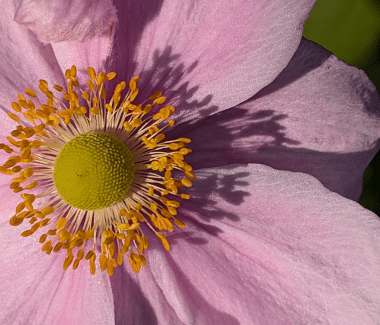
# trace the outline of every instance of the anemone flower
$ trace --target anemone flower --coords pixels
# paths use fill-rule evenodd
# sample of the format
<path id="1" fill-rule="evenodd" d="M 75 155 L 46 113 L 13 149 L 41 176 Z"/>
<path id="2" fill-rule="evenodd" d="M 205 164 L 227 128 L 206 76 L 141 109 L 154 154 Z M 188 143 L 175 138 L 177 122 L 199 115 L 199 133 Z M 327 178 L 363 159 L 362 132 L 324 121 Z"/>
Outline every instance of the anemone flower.
<path id="1" fill-rule="evenodd" d="M 364 169 L 379 148 L 380 124 L 377 91 L 363 72 L 344 63 L 313 42 L 302 39 L 302 26 L 313 6 L 314 0 L 200 1 L 52 0 L 2 1 L 0 61 L 1 149 L 1 229 L 0 324 L 8 324 L 329 324 L 378 324 L 380 317 L 380 220 L 357 203 Z"/>

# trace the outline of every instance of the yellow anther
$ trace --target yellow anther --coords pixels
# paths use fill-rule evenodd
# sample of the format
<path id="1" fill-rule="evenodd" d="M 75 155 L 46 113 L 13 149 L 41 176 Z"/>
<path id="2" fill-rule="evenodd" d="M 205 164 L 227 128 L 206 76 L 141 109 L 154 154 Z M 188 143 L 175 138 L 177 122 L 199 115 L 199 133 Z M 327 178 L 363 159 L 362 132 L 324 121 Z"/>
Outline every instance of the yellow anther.
<path id="1" fill-rule="evenodd" d="M 123 255 L 121 251 L 119 251 L 117 257 L 117 261 L 118 265 L 122 265 L 123 263 Z"/>
<path id="2" fill-rule="evenodd" d="M 20 195 L 24 198 L 24 200 L 25 203 L 29 202 L 27 203 L 32 203 L 34 202 L 36 197 L 34 196 L 36 195 L 30 194 L 24 194 Z"/>
<path id="3" fill-rule="evenodd" d="M 87 111 L 86 107 L 82 106 L 79 106 L 81 107 L 78 107 L 76 113 L 79 115 L 84 115 L 88 112 Z"/>
<path id="4" fill-rule="evenodd" d="M 139 76 L 135 76 L 135 77 L 131 79 L 129 83 L 129 87 L 132 92 L 137 88 L 137 84 L 139 80 Z"/>
<path id="5" fill-rule="evenodd" d="M 19 94 L 17 95 L 19 100 L 24 101 L 26 101 L 25 97 L 21 94 Z"/>
<path id="6" fill-rule="evenodd" d="M 107 266 L 107 257 L 102 253 L 99 257 L 100 268 L 101 270 L 105 270 Z"/>
<path id="7" fill-rule="evenodd" d="M 172 174 L 170 170 L 166 170 L 165 175 L 165 179 L 167 180 L 171 179 Z"/>
<path id="8" fill-rule="evenodd" d="M 114 72 L 109 72 L 106 76 L 106 80 L 111 80 L 115 78 L 116 77 L 116 73 Z"/>
<path id="9" fill-rule="evenodd" d="M 73 264 L 73 269 L 76 270 L 78 268 L 80 261 L 81 260 L 76 259 Z"/>
<path id="10" fill-rule="evenodd" d="M 158 113 L 153 116 L 153 120 L 158 120 L 163 119 L 163 116 L 161 112 Z"/>
<path id="11" fill-rule="evenodd" d="M 131 124 L 127 121 L 125 121 L 123 125 L 123 127 L 127 130 L 125 131 L 129 132 L 133 129 L 132 128 Z"/>
<path id="12" fill-rule="evenodd" d="M 80 230 L 76 232 L 75 237 L 78 238 L 82 239 L 86 239 L 86 231 L 82 230 Z"/>
<path id="13" fill-rule="evenodd" d="M 139 223 L 135 223 L 131 225 L 128 229 L 129 230 L 135 230 L 139 228 L 140 224 Z"/>
<path id="14" fill-rule="evenodd" d="M 83 91 L 82 96 L 85 100 L 89 100 L 90 97 L 88 92 L 87 91 Z"/>
<path id="15" fill-rule="evenodd" d="M 195 180 L 196 178 L 195 174 L 191 172 L 185 171 L 184 173 L 186 177 L 190 179 Z"/>
<path id="16" fill-rule="evenodd" d="M 80 249 L 77 254 L 77 258 L 79 261 L 83 259 L 84 255 L 84 250 L 82 249 Z"/>
<path id="17" fill-rule="evenodd" d="M 45 243 L 42 247 L 42 251 L 46 252 L 51 248 L 52 250 L 52 245 L 51 241 L 49 241 Z"/>
<path id="18" fill-rule="evenodd" d="M 12 102 L 11 105 L 13 109 L 17 112 L 21 112 L 22 110 L 22 109 L 18 103 L 14 102 Z"/>
<path id="19" fill-rule="evenodd" d="M 100 72 L 96 77 L 96 83 L 98 87 L 100 87 L 104 81 L 105 77 L 104 72 Z"/>
<path id="20" fill-rule="evenodd" d="M 163 216 L 170 219 L 172 217 L 171 213 L 167 210 L 165 209 L 161 209 L 160 211 Z"/>
<path id="21" fill-rule="evenodd" d="M 149 97 L 150 100 L 154 100 L 160 97 L 161 97 L 162 93 L 161 91 L 157 91 L 153 93 L 149 96 Z"/>
<path id="22" fill-rule="evenodd" d="M 45 218 L 45 215 L 40 211 L 33 211 L 33 213 L 36 217 L 41 219 Z"/>
<path id="23" fill-rule="evenodd" d="M 62 247 L 62 242 L 58 242 L 55 246 L 53 250 L 54 252 L 58 252 Z"/>
<path id="24" fill-rule="evenodd" d="M 69 230 L 63 229 L 61 229 L 58 234 L 58 240 L 62 242 L 68 239 L 69 239 L 70 235 L 68 231 Z"/>
<path id="25" fill-rule="evenodd" d="M 108 230 L 104 230 L 102 235 L 103 235 L 104 238 L 109 238 L 113 237 L 113 232 L 111 230 L 107 229 Z"/>
<path id="26" fill-rule="evenodd" d="M 190 199 L 190 195 L 188 194 L 182 193 L 180 196 L 181 198 L 186 199 Z"/>
<path id="27" fill-rule="evenodd" d="M 47 237 L 47 234 L 43 234 L 43 236 L 42 234 L 39 240 L 40 243 L 44 243 Z"/>
<path id="28" fill-rule="evenodd" d="M 65 270 L 69 267 L 73 260 L 74 256 L 72 255 L 68 255 L 65 260 L 63 266 L 63 267 Z"/>
<path id="29" fill-rule="evenodd" d="M 173 216 L 177 215 L 177 210 L 173 207 L 168 207 L 168 209 L 169 213 Z"/>
<path id="30" fill-rule="evenodd" d="M 34 182 L 33 182 L 27 185 L 26 188 L 27 189 L 31 189 L 35 188 L 38 184 L 38 182 L 36 181 Z"/>
<path id="31" fill-rule="evenodd" d="M 150 186 L 148 190 L 148 195 L 151 196 L 154 194 L 154 187 Z"/>
<path id="32" fill-rule="evenodd" d="M 95 233 L 93 229 L 90 229 L 86 231 L 86 239 L 88 240 L 94 237 L 94 233 Z"/>
<path id="33" fill-rule="evenodd" d="M 95 257 L 95 255 L 94 251 L 90 250 L 90 252 L 89 250 L 85 257 L 86 260 L 90 260 L 94 255 Z"/>
<path id="34" fill-rule="evenodd" d="M 92 91 L 96 88 L 95 87 L 94 83 L 90 80 L 88 80 L 88 83 L 87 81 L 89 89 Z"/>
<path id="35" fill-rule="evenodd" d="M 157 202 L 156 204 L 155 202 L 150 204 L 150 209 L 154 212 L 156 212 L 158 208 Z"/>
<path id="36" fill-rule="evenodd" d="M 70 70 L 70 73 L 71 77 L 75 78 L 76 76 L 77 70 L 75 65 L 73 65 Z"/>
<path id="37" fill-rule="evenodd" d="M 148 104 L 144 107 L 143 112 L 144 114 L 148 114 L 151 110 L 152 109 L 152 105 L 150 104 Z"/>
<path id="38" fill-rule="evenodd" d="M 136 118 L 131 122 L 131 126 L 135 128 L 139 127 L 142 123 L 142 119 L 140 118 Z"/>
<path id="39" fill-rule="evenodd" d="M 22 202 L 17 205 L 15 210 L 17 214 L 18 213 L 21 212 L 25 207 L 25 203 L 23 202 Z"/>
<path id="40" fill-rule="evenodd" d="M 88 67 L 87 70 L 89 76 L 91 80 L 95 80 L 96 76 L 96 74 L 94 68 L 90 67 Z"/>
<path id="41" fill-rule="evenodd" d="M 31 97 L 37 97 L 36 93 L 32 90 L 28 88 L 26 88 L 25 91 L 25 93 Z"/>
<path id="42" fill-rule="evenodd" d="M 94 275 L 96 272 L 95 257 L 91 258 L 89 261 L 90 269 L 90 273 Z"/>
<path id="43" fill-rule="evenodd" d="M 159 132 L 159 127 L 158 129 L 157 125 L 152 126 L 154 127 L 150 127 L 148 131 L 150 135 L 154 135 L 152 134 Z"/>
<path id="44" fill-rule="evenodd" d="M 49 91 L 48 89 L 44 84 L 40 83 L 39 85 L 39 89 L 46 95 L 47 95 Z"/>
<path id="45" fill-rule="evenodd" d="M 179 219 L 178 218 L 174 218 L 174 221 L 177 226 L 181 228 L 185 228 L 185 224 Z"/>
<path id="46" fill-rule="evenodd" d="M 156 232 L 156 237 L 161 240 L 163 247 L 168 251 L 170 251 L 170 245 L 165 235 L 160 232 Z"/>
<path id="47" fill-rule="evenodd" d="M 14 166 L 16 167 L 12 168 L 12 172 L 16 173 L 20 171 L 21 171 L 22 167 L 18 166 Z"/>
<path id="48" fill-rule="evenodd" d="M 129 98 L 131 101 L 135 100 L 136 96 L 137 97 L 139 90 L 137 87 L 135 90 L 133 90 Z"/>
<path id="49" fill-rule="evenodd" d="M 182 148 L 184 145 L 184 143 L 171 143 L 167 146 L 172 150 L 176 150 Z"/>
<path id="50" fill-rule="evenodd" d="M 100 112 L 98 107 L 96 106 L 92 106 L 91 109 L 91 113 L 95 115 L 98 115 Z"/>
<path id="51" fill-rule="evenodd" d="M 19 118 L 14 114 L 10 112 L 7 113 L 9 117 L 13 119 L 14 121 L 19 122 L 20 122 Z"/>
<path id="52" fill-rule="evenodd" d="M 117 228 L 121 230 L 127 230 L 129 227 L 129 225 L 125 223 L 122 223 L 118 224 Z"/>
<path id="53" fill-rule="evenodd" d="M 42 212 L 45 216 L 50 214 L 54 212 L 54 208 L 50 206 L 45 207 L 42 211 Z"/>
<path id="54" fill-rule="evenodd" d="M 65 73 L 65 77 L 66 79 L 70 79 L 71 73 L 70 69 L 66 69 Z"/>
<path id="55" fill-rule="evenodd" d="M 30 235 L 34 234 L 35 231 L 29 230 L 27 230 L 23 232 L 22 231 L 21 236 L 26 237 L 30 236 Z"/>
<path id="56" fill-rule="evenodd" d="M 59 118 L 58 120 L 57 116 L 53 115 L 49 115 L 48 120 L 53 122 L 54 125 L 59 125 L 60 123 Z"/>
<path id="57" fill-rule="evenodd" d="M 159 135 L 155 137 L 156 142 L 159 142 L 164 140 L 165 138 L 165 134 L 161 133 L 163 134 L 159 134 Z"/>
<path id="58" fill-rule="evenodd" d="M 54 85 L 53 87 L 55 87 L 53 88 L 60 92 L 64 91 L 63 90 L 63 88 L 62 87 L 58 85 Z"/>
<path id="59" fill-rule="evenodd" d="M 18 102 L 20 106 L 26 109 L 30 110 L 33 108 L 25 101 L 19 100 L 19 102 Z"/>
<path id="60" fill-rule="evenodd" d="M 160 96 L 162 97 L 159 97 L 155 99 L 154 98 L 153 105 L 159 105 L 163 104 L 166 100 L 166 97 Z"/>
<path id="61" fill-rule="evenodd" d="M 78 238 L 76 239 L 72 241 L 71 240 L 70 247 L 71 248 L 79 247 L 83 245 L 84 241 L 83 239 Z"/>
<path id="62" fill-rule="evenodd" d="M 111 113 L 113 113 L 114 110 L 112 106 L 108 104 L 106 104 L 106 109 Z"/>
<path id="63" fill-rule="evenodd" d="M 158 170 L 160 167 L 160 165 L 158 161 L 153 161 L 151 164 L 151 169 L 154 170 Z"/>
<path id="64" fill-rule="evenodd" d="M 58 229 L 62 229 L 66 227 L 67 223 L 67 219 L 65 218 L 60 218 L 56 223 L 56 228 Z"/>

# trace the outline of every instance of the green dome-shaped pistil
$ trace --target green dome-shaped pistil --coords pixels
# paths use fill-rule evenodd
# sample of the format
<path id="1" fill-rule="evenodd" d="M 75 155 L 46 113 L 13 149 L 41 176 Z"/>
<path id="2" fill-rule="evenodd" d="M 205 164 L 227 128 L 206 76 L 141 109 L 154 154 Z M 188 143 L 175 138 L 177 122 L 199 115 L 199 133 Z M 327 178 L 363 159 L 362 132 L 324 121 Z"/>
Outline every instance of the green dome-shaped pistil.
<path id="1" fill-rule="evenodd" d="M 77 208 L 85 210 L 95 210 L 107 207 L 123 199 L 126 195 L 134 178 L 135 165 L 131 154 L 127 147 L 119 140 L 115 137 L 101 132 L 91 132 L 77 136 L 64 145 L 56 160 L 54 170 L 54 182 L 57 190 L 61 197 L 69 204 Z"/>

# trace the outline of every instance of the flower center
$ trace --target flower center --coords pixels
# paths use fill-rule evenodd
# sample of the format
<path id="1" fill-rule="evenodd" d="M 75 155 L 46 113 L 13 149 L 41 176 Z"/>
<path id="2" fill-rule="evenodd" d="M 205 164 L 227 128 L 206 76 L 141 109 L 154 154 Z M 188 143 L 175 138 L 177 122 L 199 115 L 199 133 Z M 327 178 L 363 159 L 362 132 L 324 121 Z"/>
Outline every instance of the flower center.
<path id="1" fill-rule="evenodd" d="M 46 80 L 39 80 L 39 95 L 32 89 L 25 89 L 26 96 L 18 93 L 18 101 L 10 103 L 14 113 L 8 112 L 9 117 L 18 124 L 7 138 L 8 144 L 0 143 L 0 149 L 11 155 L 0 168 L 0 173 L 14 175 L 9 188 L 15 193 L 20 193 L 20 202 L 15 208 L 15 214 L 10 218 L 9 225 L 27 227 L 20 235 L 26 237 L 42 231 L 39 241 L 42 245 L 42 251 L 49 255 L 66 250 L 67 255 L 63 264 L 65 270 L 71 265 L 73 269 L 77 269 L 82 260 L 87 260 L 92 274 L 96 272 L 96 259 L 101 270 L 112 276 L 115 267 L 124 264 L 125 256 L 134 272 L 138 273 L 147 262 L 144 255 L 149 246 L 149 241 L 158 239 L 165 250 L 170 251 L 171 247 L 165 234 L 186 226 L 177 210 L 183 200 L 189 200 L 191 195 L 185 192 L 196 178 L 185 158 L 192 150 L 185 145 L 192 141 L 188 138 L 166 140 L 165 130 L 174 126 L 175 122 L 170 118 L 176 109 L 172 105 L 162 106 L 167 99 L 157 90 L 144 100 L 138 99 L 138 76 L 133 77 L 128 84 L 123 80 L 114 88 L 112 97 L 107 96 L 105 84 L 116 76 L 115 72 L 96 74 L 92 66 L 87 69 L 89 77 L 84 90 L 76 78 L 76 66 L 65 71 L 67 83 L 65 88 L 55 84 L 51 89 Z M 45 103 L 40 93 L 46 96 Z"/>
<path id="2" fill-rule="evenodd" d="M 104 208 L 109 206 L 125 197 L 134 178 L 135 165 L 131 154 L 127 147 L 119 140 L 113 136 L 99 132 L 91 132 L 79 135 L 67 143 L 62 149 L 56 160 L 54 171 L 54 182 L 58 192 L 67 203 L 80 209 L 87 210 L 94 210 Z"/>

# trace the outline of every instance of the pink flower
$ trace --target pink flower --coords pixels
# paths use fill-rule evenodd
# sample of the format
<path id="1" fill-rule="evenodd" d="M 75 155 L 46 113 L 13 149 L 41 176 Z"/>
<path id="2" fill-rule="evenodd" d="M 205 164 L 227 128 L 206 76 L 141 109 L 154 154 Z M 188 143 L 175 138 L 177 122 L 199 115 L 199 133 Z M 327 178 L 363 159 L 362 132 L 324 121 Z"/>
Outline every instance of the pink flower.
<path id="1" fill-rule="evenodd" d="M 7 138 L 18 124 L 8 116 L 19 94 L 33 88 L 42 99 L 42 92 L 37 91 L 40 78 L 50 85 L 65 85 L 65 71 L 75 65 L 77 71 L 68 72 L 67 79 L 87 85 L 87 67 L 94 67 L 96 72 L 116 71 L 116 78 L 104 85 L 110 97 L 117 83 L 138 75 L 140 92 L 136 100 L 143 100 L 159 89 L 166 97 L 166 103 L 176 107 L 174 128 L 165 131 L 166 139 L 190 138 L 192 153 L 185 156 L 196 177 L 191 187 L 184 186 L 191 197 L 187 200 L 179 198 L 178 216 L 187 226 L 164 232 L 171 247 L 170 253 L 144 224 L 150 247 L 144 252 L 146 265 L 136 274 L 126 260 L 108 274 L 99 270 L 91 275 L 89 264 L 83 260 L 76 269 L 63 269 L 67 253 L 44 254 L 39 241 L 45 226 L 26 238 L 19 235 L 32 227 L 27 221 L 13 227 L 9 224 L 20 201 L 20 193 L 14 193 L 10 188 L 12 176 L 0 174 L 1 218 L 0 243 L 0 324 L 292 324 L 377 324 L 380 317 L 380 222 L 378 217 L 358 204 L 364 169 L 379 148 L 380 125 L 377 91 L 363 72 L 344 63 L 315 43 L 302 39 L 302 26 L 314 4 L 314 0 L 200 1 L 170 1 L 84 0 L 59 1 L 5 0 L 0 18 L 0 117 L 0 143 L 7 144 Z M 0 162 L 6 162 L 10 155 L 0 149 Z"/>

